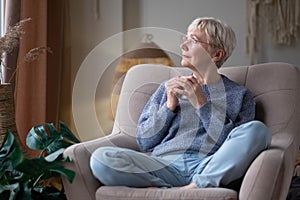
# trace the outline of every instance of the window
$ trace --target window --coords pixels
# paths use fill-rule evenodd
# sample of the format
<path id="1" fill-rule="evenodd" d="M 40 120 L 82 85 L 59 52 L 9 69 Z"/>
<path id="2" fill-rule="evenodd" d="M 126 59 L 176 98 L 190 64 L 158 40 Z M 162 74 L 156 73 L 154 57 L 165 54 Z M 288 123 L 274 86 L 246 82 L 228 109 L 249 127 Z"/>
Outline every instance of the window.
<path id="1" fill-rule="evenodd" d="M 0 23 L 1 21 L 0 29 L 0 33 L 1 35 L 0 36 L 3 36 L 4 32 L 3 30 L 4 26 L 4 2 L 6 2 L 2 0 L 0 4 Z"/>
<path id="2" fill-rule="evenodd" d="M 4 2 L 5 1 L 1 0 L 0 7 L 0 24 L 1 22 L 0 27 L 0 36 L 1 38 L 4 34 Z M 0 63 L 0 83 L 2 79 L 2 63 Z"/>

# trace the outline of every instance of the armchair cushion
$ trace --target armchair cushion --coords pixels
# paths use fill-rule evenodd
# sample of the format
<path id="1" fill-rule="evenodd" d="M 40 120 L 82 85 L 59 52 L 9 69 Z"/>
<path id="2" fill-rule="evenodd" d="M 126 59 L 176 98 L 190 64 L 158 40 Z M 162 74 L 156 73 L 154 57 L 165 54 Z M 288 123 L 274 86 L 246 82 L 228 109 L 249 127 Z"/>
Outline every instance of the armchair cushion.
<path id="1" fill-rule="evenodd" d="M 237 200 L 237 193 L 233 190 L 222 188 L 204 188 L 193 190 L 194 189 L 186 190 L 182 190 L 174 188 L 169 189 L 147 188 L 139 188 L 117 187 L 111 187 L 103 186 L 98 189 L 96 193 L 96 199 L 117 200 L 134 200 L 139 199 L 156 200 L 160 199 L 169 200 L 179 199 L 190 200 L 216 200 L 214 199 L 223 200 Z"/>

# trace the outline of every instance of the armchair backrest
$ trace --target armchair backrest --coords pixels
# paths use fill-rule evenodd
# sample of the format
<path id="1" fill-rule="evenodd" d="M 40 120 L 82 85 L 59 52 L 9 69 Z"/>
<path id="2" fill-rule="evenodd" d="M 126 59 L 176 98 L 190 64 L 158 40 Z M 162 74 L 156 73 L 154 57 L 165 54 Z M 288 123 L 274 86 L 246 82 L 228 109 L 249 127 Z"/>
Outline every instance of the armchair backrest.
<path id="1" fill-rule="evenodd" d="M 219 72 L 240 84 L 246 86 L 253 93 L 256 103 L 256 118 L 264 122 L 270 128 L 273 135 L 283 129 L 290 130 L 292 134 L 299 129 L 300 120 L 299 113 L 300 106 L 299 99 L 300 77 L 298 68 L 290 64 L 284 63 L 267 63 L 248 66 L 242 66 L 226 67 L 220 68 Z M 113 133 L 122 132 L 127 135 L 133 136 L 134 140 L 137 122 L 142 111 L 149 98 L 159 85 L 162 82 L 178 75 L 183 75 L 189 73 L 189 69 L 181 67 L 169 67 L 161 65 L 147 64 L 144 64 L 133 67 L 128 71 L 123 84 L 119 99 Z"/>
<path id="2" fill-rule="evenodd" d="M 299 99 L 300 81 L 300 76 L 298 68 L 290 64 L 284 63 L 267 63 L 263 64 L 260 64 L 248 66 L 220 68 L 219 72 L 226 75 L 226 76 L 242 85 L 246 86 L 253 94 L 256 104 L 256 119 L 262 121 L 270 128 L 273 135 L 290 126 L 290 128 L 299 128 L 296 122 L 300 123 L 299 113 L 300 105 Z"/>

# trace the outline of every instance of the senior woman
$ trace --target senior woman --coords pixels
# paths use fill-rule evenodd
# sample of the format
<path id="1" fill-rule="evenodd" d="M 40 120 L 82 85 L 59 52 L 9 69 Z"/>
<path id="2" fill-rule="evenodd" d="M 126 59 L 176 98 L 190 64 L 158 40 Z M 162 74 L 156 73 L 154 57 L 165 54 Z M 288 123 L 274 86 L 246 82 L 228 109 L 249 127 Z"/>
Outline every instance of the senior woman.
<path id="1" fill-rule="evenodd" d="M 90 165 L 94 175 L 103 185 L 138 187 L 158 187 L 167 188 L 171 187 L 192 188 L 199 188 L 224 186 L 242 177 L 250 164 L 259 153 L 270 145 L 271 135 L 268 129 L 263 123 L 254 120 L 255 112 L 255 104 L 251 92 L 246 88 L 219 74 L 218 70 L 232 53 L 236 43 L 235 34 L 231 28 L 217 19 L 209 17 L 196 18 L 188 27 L 187 34 L 183 38 L 180 47 L 182 51 L 182 66 L 190 68 L 193 73 L 183 76 L 178 76 L 162 83 L 151 97 L 145 107 L 138 122 L 136 136 L 137 142 L 144 153 L 138 152 L 133 150 L 115 147 L 101 147 L 92 154 Z"/>

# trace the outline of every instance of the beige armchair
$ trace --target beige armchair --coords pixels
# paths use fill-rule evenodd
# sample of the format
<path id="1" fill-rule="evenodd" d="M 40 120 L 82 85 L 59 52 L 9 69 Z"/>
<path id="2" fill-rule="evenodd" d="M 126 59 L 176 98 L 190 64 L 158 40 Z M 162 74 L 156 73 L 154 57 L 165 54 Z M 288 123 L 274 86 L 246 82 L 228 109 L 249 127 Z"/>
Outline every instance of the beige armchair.
<path id="1" fill-rule="evenodd" d="M 66 194 L 69 200 L 102 200 L 109 199 L 114 200 L 135 199 L 151 200 L 166 199 L 170 200 L 183 199 L 193 200 L 206 199 L 215 200 L 219 199 L 262 200 L 274 199 L 277 200 L 286 199 L 294 168 L 294 164 L 298 153 L 300 118 L 299 114 L 300 104 L 299 92 L 300 88 L 300 74 L 298 68 L 286 63 L 268 63 L 248 66 L 225 67 L 220 69 L 220 73 L 224 74 L 238 83 L 247 87 L 253 92 L 257 106 L 257 111 L 256 118 L 266 123 L 272 133 L 272 143 L 271 148 L 262 152 L 253 162 L 247 171 L 242 181 L 241 187 L 239 192 L 226 188 L 205 188 L 188 190 L 149 188 L 139 188 L 117 187 L 102 186 L 93 176 L 89 167 L 89 161 L 91 153 L 100 146 L 114 145 L 138 150 L 139 149 L 135 141 L 135 136 L 136 123 L 143 108 L 150 96 L 161 82 L 179 74 L 187 73 L 189 69 L 183 68 L 174 68 L 158 65 L 147 64 L 136 66 L 130 70 L 127 74 L 123 84 L 118 105 L 116 119 L 112 133 L 108 136 L 74 145 L 70 147 L 65 151 L 64 155 L 72 158 L 73 162 L 66 164 L 66 167 L 76 172 L 76 177 L 72 184 L 65 179 L 63 179 Z"/>

